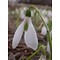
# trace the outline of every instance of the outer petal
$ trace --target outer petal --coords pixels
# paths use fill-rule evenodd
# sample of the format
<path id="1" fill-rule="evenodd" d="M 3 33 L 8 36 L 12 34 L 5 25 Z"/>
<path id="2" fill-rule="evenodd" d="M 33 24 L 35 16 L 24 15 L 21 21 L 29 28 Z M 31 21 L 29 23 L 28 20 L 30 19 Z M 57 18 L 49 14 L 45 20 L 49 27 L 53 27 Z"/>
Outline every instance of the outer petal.
<path id="1" fill-rule="evenodd" d="M 43 25 L 41 32 L 41 34 L 46 35 L 47 33 L 46 27 L 44 26 Z"/>
<path id="2" fill-rule="evenodd" d="M 13 38 L 12 45 L 13 49 L 17 47 L 16 46 L 20 43 L 19 42 L 21 39 L 24 29 L 25 19 L 19 26 L 16 31 Z"/>
<path id="3" fill-rule="evenodd" d="M 24 37 L 26 45 L 34 50 L 36 50 L 38 47 L 38 40 L 36 32 L 32 24 L 31 19 L 29 19 L 28 22 L 29 24 L 27 32 L 26 30 L 25 33 Z"/>

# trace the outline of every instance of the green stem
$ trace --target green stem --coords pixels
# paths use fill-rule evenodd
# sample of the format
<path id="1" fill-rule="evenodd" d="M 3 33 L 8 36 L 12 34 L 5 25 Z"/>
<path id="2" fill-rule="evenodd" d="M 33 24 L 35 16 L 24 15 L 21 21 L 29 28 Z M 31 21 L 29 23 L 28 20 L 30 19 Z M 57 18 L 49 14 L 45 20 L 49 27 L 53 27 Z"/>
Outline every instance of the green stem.
<path id="1" fill-rule="evenodd" d="M 34 6 L 32 5 L 28 8 L 31 9 L 29 8 L 34 8 L 39 15 L 39 18 L 41 18 L 47 30 L 49 38 L 48 42 L 49 42 L 51 54 L 51 60 L 52 60 L 52 42 L 50 34 L 50 32 L 47 25 L 44 20 L 44 18 L 37 8 Z"/>
<path id="2" fill-rule="evenodd" d="M 42 54 L 39 59 L 42 60 Z"/>
<path id="3" fill-rule="evenodd" d="M 28 60 L 31 60 L 33 56 L 34 57 L 39 51 L 43 50 L 43 53 L 45 53 L 45 46 L 44 45 L 40 45 L 38 49 L 30 56 L 26 59 Z"/>

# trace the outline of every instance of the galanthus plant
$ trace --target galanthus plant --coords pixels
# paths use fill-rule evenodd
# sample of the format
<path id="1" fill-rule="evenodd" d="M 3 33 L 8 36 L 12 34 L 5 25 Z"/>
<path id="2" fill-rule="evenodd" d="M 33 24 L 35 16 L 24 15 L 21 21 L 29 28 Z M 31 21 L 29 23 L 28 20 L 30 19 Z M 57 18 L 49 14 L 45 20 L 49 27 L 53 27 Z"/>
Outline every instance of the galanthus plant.
<path id="1" fill-rule="evenodd" d="M 39 16 L 39 19 L 41 19 L 44 25 L 42 28 L 41 34 L 47 35 L 47 40 L 49 44 L 49 47 L 50 47 L 50 57 L 49 57 L 49 60 L 52 60 L 52 40 L 51 40 L 52 38 L 51 38 L 50 30 L 49 27 L 47 25 L 48 24 L 48 20 L 46 24 L 44 17 L 42 15 L 41 12 L 35 6 L 32 5 L 26 10 L 25 17 L 23 21 L 18 27 L 15 33 L 12 41 L 12 46 L 14 50 L 18 45 L 21 40 L 24 31 L 24 40 L 26 45 L 27 45 L 27 47 L 32 48 L 33 50 L 37 50 L 30 56 L 26 60 L 31 60 L 32 57 L 35 56 L 39 51 L 42 51 L 43 54 L 46 55 L 46 51 L 45 51 L 45 48 L 46 46 L 40 44 L 40 45 L 38 44 L 38 37 L 37 37 L 37 34 L 35 29 L 32 23 L 32 19 L 31 19 L 31 8 L 33 8 Z M 39 45 L 39 46 L 38 46 Z"/>
<path id="2" fill-rule="evenodd" d="M 37 34 L 34 27 L 32 23 L 31 16 L 31 12 L 28 10 L 27 10 L 25 19 L 24 20 L 19 26 L 16 31 L 13 38 L 12 45 L 13 49 L 16 48 L 20 41 L 23 34 L 23 32 L 25 32 L 24 35 L 24 40 L 27 46 L 33 49 L 34 50 L 36 50 L 38 47 L 38 41 Z M 28 26 L 26 30 L 24 29 L 26 24 L 28 25 L 26 26 Z M 28 14 L 29 12 L 29 16 Z"/>

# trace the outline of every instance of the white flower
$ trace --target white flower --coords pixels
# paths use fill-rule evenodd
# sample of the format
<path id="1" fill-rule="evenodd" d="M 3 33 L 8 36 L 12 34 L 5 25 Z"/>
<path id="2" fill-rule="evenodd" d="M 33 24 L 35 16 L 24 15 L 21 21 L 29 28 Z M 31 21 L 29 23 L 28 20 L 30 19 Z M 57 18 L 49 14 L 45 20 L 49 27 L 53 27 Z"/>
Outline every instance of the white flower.
<path id="1" fill-rule="evenodd" d="M 50 17 L 52 17 L 52 12 L 50 11 L 48 11 L 48 15 L 47 13 L 48 17 L 52 18 Z"/>
<path id="2" fill-rule="evenodd" d="M 43 25 L 41 32 L 41 34 L 46 35 L 47 33 L 46 27 L 44 26 Z"/>
<path id="3" fill-rule="evenodd" d="M 28 28 L 26 32 L 25 30 L 24 38 L 24 42 L 25 40 L 26 45 L 34 50 L 36 50 L 38 47 L 38 40 L 36 32 L 34 28 L 30 17 L 26 17 L 24 21 L 23 19 L 23 21 L 19 26 L 16 31 L 13 38 L 12 45 L 13 49 L 16 48 L 20 41 L 23 34 L 25 24 L 27 23 L 28 24 Z"/>
<path id="4" fill-rule="evenodd" d="M 48 12 L 47 14 L 47 10 L 43 9 L 45 10 L 42 10 L 42 12 L 43 16 L 47 16 Z"/>

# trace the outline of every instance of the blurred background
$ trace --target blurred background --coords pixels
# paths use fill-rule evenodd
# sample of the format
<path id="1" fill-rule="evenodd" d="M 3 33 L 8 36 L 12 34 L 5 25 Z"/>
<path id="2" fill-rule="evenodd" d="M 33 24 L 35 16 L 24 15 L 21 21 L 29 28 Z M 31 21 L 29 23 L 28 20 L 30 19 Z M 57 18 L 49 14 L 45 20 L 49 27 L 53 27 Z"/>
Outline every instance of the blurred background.
<path id="1" fill-rule="evenodd" d="M 16 0 L 18 3 L 22 3 L 31 4 L 43 5 L 47 5 L 52 6 L 52 0 Z M 9 0 L 9 1 L 10 1 L 11 0 Z"/>

